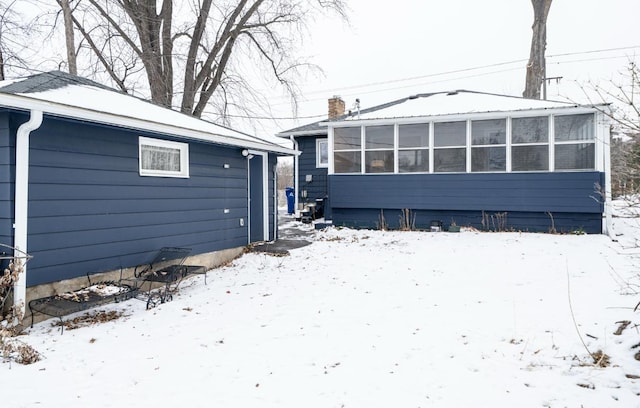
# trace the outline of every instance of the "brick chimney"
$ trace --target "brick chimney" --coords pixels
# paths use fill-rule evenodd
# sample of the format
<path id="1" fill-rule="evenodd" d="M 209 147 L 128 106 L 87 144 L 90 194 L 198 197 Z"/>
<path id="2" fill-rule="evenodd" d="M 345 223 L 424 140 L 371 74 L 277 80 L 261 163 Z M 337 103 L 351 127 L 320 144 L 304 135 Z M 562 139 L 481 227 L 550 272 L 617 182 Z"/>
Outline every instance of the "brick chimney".
<path id="1" fill-rule="evenodd" d="M 333 119 L 342 115 L 345 113 L 345 102 L 338 96 L 334 96 L 328 100 L 328 118 Z"/>

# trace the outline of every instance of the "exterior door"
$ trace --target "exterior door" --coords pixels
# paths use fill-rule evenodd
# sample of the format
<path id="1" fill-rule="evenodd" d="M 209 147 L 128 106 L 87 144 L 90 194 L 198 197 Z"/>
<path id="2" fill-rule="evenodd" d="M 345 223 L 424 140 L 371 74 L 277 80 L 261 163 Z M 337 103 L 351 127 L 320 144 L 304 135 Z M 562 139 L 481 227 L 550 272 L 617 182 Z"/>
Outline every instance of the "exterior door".
<path id="1" fill-rule="evenodd" d="M 266 161 L 266 157 L 264 157 L 260 154 L 251 154 L 249 160 L 249 242 L 265 241 L 265 206 L 266 206 L 264 198 L 266 189 L 264 184 L 265 176 L 264 165 Z"/>

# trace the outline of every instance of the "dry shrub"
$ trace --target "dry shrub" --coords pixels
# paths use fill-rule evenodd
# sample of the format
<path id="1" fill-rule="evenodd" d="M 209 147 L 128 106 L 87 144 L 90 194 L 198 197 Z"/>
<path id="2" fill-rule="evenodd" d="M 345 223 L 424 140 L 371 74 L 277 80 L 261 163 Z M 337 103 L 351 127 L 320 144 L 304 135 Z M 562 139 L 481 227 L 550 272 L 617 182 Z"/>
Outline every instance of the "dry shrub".
<path id="1" fill-rule="evenodd" d="M 63 321 L 57 321 L 52 325 L 57 326 L 64 326 L 65 329 L 70 330 L 116 320 L 125 315 L 123 311 L 117 311 L 115 310 L 109 311 L 100 310 L 96 312 L 87 313 L 69 320 Z"/>
<path id="2" fill-rule="evenodd" d="M 13 361 L 20 364 L 33 364 L 41 359 L 40 353 L 31 346 L 15 338 L 22 333 L 23 329 L 24 302 L 7 307 L 8 302 L 13 299 L 13 287 L 18 282 L 20 275 L 24 269 L 23 263 L 19 258 L 11 261 L 0 277 L 0 352 L 3 362 L 9 362 Z"/>
<path id="3" fill-rule="evenodd" d="M 601 350 L 599 350 L 591 354 L 591 356 L 593 359 L 595 365 L 602 368 L 607 367 L 610 365 L 610 357 Z"/>

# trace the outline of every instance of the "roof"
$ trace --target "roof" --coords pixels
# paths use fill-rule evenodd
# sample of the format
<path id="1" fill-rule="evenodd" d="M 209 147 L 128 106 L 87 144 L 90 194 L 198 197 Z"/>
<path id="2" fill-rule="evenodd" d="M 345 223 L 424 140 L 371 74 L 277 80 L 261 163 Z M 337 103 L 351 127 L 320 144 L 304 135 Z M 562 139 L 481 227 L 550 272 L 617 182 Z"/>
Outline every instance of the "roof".
<path id="1" fill-rule="evenodd" d="M 477 113 L 534 111 L 569 108 L 584 107 L 578 104 L 565 102 L 531 99 L 520 97 L 464 90 L 417 94 L 355 112 L 350 112 L 338 118 L 322 120 L 278 133 L 277 136 L 282 137 L 327 134 L 326 125 L 335 122 L 342 122 L 398 119 L 402 118 L 433 117 Z"/>
<path id="2" fill-rule="evenodd" d="M 275 143 L 204 120 L 175 111 L 113 89 L 88 79 L 72 75 L 59 71 L 53 71 L 7 81 L 0 81 L 0 106 L 19 109 L 36 109 L 53 116 L 86 120 L 99 123 L 171 135 L 180 138 L 285 154 L 295 154 L 295 151 Z"/>

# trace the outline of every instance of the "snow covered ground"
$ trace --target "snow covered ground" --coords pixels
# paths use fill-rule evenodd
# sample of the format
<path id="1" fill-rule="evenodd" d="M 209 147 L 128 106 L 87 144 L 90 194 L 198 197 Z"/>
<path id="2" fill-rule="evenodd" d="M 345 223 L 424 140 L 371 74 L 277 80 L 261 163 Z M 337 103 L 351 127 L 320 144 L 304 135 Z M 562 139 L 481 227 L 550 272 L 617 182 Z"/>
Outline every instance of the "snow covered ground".
<path id="1" fill-rule="evenodd" d="M 98 309 L 125 313 L 120 319 L 60 333 L 51 320 L 38 324 L 20 339 L 40 351 L 45 359 L 32 365 L 0 364 L 1 406 L 14 407 L 127 407 L 131 406 L 260 407 L 640 407 L 640 362 L 634 359 L 640 339 L 638 324 L 640 313 L 632 310 L 640 298 L 639 249 L 635 247 L 640 228 L 637 218 L 615 218 L 615 240 L 605 236 L 462 232 L 455 233 L 359 231 L 333 228 L 312 233 L 313 245 L 293 250 L 286 258 L 251 252 L 223 267 L 209 272 L 207 286 L 200 275 L 184 282 L 174 300 L 146 312 L 144 303 L 134 300 Z M 589 354 L 600 351 L 609 357 L 608 367 L 595 366 Z M 614 333 L 624 319 L 632 322 L 619 336 Z"/>

